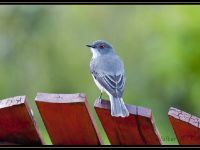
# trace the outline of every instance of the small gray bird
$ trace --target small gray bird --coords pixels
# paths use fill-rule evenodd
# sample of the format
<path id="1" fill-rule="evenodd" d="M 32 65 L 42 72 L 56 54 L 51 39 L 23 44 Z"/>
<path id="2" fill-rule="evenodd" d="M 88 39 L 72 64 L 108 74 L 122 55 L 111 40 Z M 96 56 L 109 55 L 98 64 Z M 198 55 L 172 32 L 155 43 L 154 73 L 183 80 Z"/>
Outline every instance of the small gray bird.
<path id="1" fill-rule="evenodd" d="M 105 41 L 101 40 L 98 40 L 93 43 L 94 44 L 88 45 L 85 46 L 90 47 L 93 55 L 90 64 L 90 70 L 96 84 L 101 91 L 101 94 L 99 99 L 101 100 L 101 98 L 102 92 L 106 92 L 108 94 L 111 104 L 111 115 L 117 117 L 122 116 L 120 117 L 125 117 L 129 116 L 129 113 L 125 105 L 122 97 L 123 97 L 124 90 L 125 84 L 125 79 L 124 66 L 122 61 L 113 48 L 110 44 Z"/>

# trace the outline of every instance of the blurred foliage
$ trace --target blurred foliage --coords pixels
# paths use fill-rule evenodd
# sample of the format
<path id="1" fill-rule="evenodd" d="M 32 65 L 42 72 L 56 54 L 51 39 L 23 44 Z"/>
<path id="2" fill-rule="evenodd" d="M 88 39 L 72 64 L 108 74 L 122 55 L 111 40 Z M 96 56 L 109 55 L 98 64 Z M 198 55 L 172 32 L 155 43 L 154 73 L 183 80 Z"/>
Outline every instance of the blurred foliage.
<path id="1" fill-rule="evenodd" d="M 151 108 L 158 128 L 163 139 L 175 137 L 167 115 L 169 107 L 173 106 L 200 117 L 200 46 L 199 42 L 200 36 L 200 11 L 199 6 L 189 5 L 162 5 L 120 5 L 63 5 L 35 6 L 11 5 L 6 6 L 0 5 L 0 97 L 2 99 L 18 95 L 27 95 L 29 101 L 33 108 L 36 119 L 39 123 L 40 130 L 45 137 L 47 144 L 51 143 L 34 102 L 35 97 L 37 92 L 66 93 L 77 93 L 82 92 L 87 94 L 92 109 L 94 100 L 100 95 L 99 91 L 94 83 L 89 71 L 89 64 L 91 57 L 91 52 L 85 45 L 90 43 L 98 39 L 104 39 L 111 43 L 124 61 L 125 65 L 127 80 L 124 97 L 125 103 Z M 109 144 L 108 140 L 98 119 L 93 109 L 92 110 L 97 121 L 106 144 Z M 164 140 L 164 144 L 177 144 L 177 140 Z M 108 98 L 105 94 L 103 98 Z"/>

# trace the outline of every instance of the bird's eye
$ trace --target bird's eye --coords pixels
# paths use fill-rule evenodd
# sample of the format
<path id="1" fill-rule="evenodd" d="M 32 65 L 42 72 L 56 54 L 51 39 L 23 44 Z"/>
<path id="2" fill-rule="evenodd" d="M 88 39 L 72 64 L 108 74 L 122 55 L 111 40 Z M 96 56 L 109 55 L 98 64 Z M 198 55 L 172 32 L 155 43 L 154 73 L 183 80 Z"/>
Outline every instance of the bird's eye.
<path id="1" fill-rule="evenodd" d="M 104 44 L 100 44 L 99 47 L 100 48 L 102 49 L 106 46 Z"/>

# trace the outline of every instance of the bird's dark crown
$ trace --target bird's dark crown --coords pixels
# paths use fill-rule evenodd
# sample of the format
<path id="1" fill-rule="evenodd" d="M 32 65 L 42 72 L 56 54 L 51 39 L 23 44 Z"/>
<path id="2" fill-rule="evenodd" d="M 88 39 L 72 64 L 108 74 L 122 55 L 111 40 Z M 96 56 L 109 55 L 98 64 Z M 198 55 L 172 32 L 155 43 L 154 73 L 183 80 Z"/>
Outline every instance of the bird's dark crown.
<path id="1" fill-rule="evenodd" d="M 100 49 L 98 48 L 102 49 L 104 49 L 102 48 L 109 49 L 113 47 L 107 42 L 103 40 L 98 40 L 94 42 L 92 43 L 94 44 L 92 44 L 94 48 Z"/>
<path id="2" fill-rule="evenodd" d="M 94 44 L 88 45 L 85 46 L 89 47 L 93 49 L 93 53 L 97 52 L 98 53 L 103 55 L 113 53 L 115 53 L 115 51 L 111 45 L 107 42 L 103 40 L 98 40 L 94 42 L 92 43 Z"/>

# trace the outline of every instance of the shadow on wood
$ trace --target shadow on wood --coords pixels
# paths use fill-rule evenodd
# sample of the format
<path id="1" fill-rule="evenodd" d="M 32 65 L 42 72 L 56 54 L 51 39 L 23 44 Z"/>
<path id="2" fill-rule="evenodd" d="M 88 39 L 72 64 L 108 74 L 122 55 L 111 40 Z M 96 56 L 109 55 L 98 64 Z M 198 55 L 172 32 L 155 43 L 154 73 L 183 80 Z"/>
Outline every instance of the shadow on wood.
<path id="1" fill-rule="evenodd" d="M 35 145 L 39 145 L 44 144 L 44 143 L 39 133 L 38 128 L 35 121 L 33 117 L 32 111 L 29 107 L 26 101 L 26 97 L 24 96 L 16 96 L 16 97 L 5 99 L 0 101 L 0 145 L 4 145 L 21 144 L 25 145 L 28 144 Z"/>
<path id="2" fill-rule="evenodd" d="M 40 113 L 48 132 L 50 137 L 53 144 L 58 145 L 98 145 L 102 144 L 102 141 L 91 113 L 89 109 L 89 104 L 88 104 L 86 96 L 83 94 L 54 94 L 42 93 L 38 93 L 36 99 L 36 103 Z"/>
<path id="3" fill-rule="evenodd" d="M 174 131 L 178 140 L 179 144 L 184 145 L 199 145 L 200 143 L 200 118 L 194 116 L 190 114 L 175 108 L 171 107 L 169 110 L 168 115 Z"/>
<path id="4" fill-rule="evenodd" d="M 128 110 L 129 110 L 130 116 L 125 118 L 119 117 L 113 117 L 111 116 L 110 107 L 110 101 L 106 100 L 101 100 L 101 104 L 99 100 L 96 100 L 95 105 L 95 109 L 101 122 L 104 129 L 112 145 L 161 145 L 162 143 L 159 133 L 154 123 L 154 122 L 151 110 L 146 108 L 130 105 L 126 105 Z"/>

